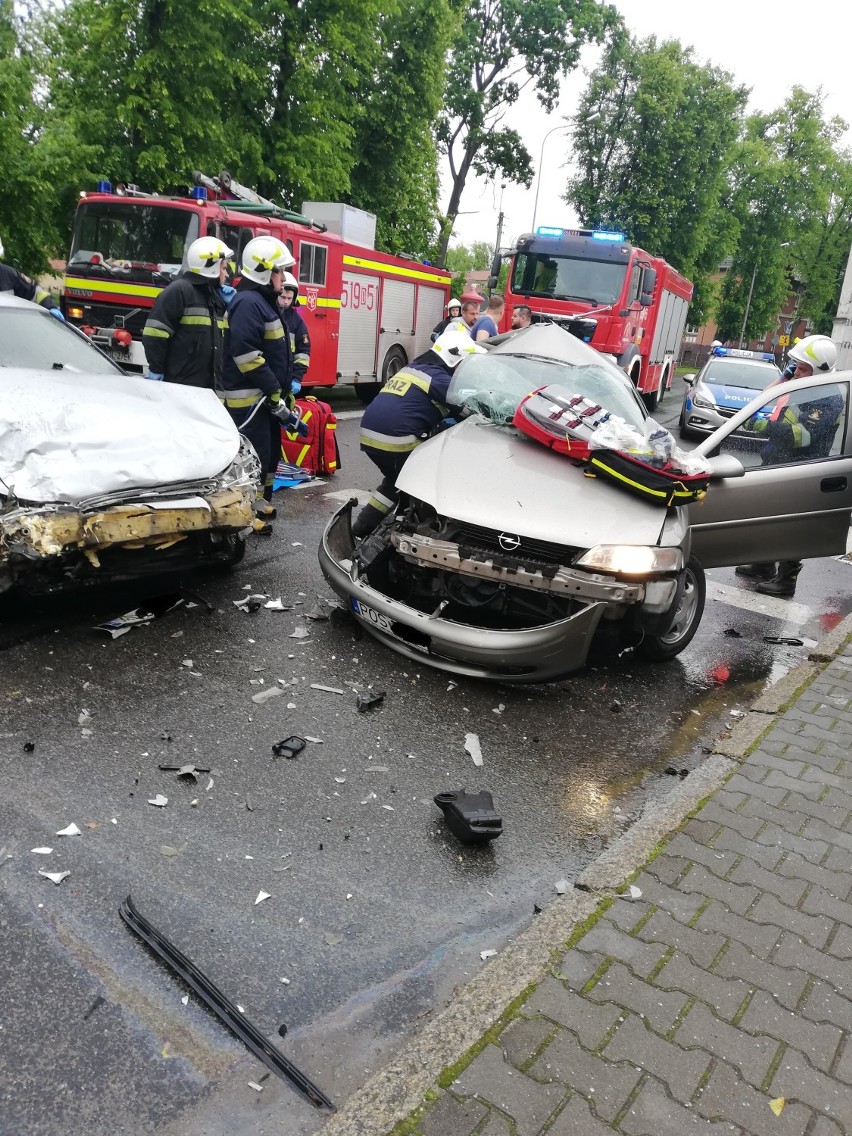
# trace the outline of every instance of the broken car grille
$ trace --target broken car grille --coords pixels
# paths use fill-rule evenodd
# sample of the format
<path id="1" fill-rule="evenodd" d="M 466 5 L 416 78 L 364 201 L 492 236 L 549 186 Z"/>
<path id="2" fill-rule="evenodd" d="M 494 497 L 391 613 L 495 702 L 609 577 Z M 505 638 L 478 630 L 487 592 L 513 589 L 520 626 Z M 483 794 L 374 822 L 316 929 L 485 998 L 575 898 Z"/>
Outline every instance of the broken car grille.
<path id="1" fill-rule="evenodd" d="M 474 548 L 504 556 L 510 555 L 516 561 L 535 561 L 541 563 L 570 565 L 582 550 L 578 548 L 521 536 L 517 545 L 508 548 L 505 538 L 516 535 L 506 532 L 502 533 L 463 522 L 448 522 L 452 526 L 457 526 L 457 543 L 461 546 Z M 500 542 L 501 534 L 504 538 L 504 543 Z"/>

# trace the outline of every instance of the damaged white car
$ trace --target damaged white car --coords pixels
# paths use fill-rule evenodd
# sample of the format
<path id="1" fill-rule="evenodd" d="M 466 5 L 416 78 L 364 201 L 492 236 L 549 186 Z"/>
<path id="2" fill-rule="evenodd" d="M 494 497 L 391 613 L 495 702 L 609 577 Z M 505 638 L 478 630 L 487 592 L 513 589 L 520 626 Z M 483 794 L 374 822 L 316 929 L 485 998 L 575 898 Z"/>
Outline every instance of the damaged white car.
<path id="1" fill-rule="evenodd" d="M 524 436 L 510 424 L 516 407 L 529 392 L 550 385 L 590 399 L 642 432 L 648 412 L 623 372 L 584 343 L 554 325 L 534 325 L 504 339 L 486 355 L 471 356 L 456 368 L 447 401 L 473 413 L 415 449 L 399 476 L 400 504 L 360 545 L 351 537 L 351 501 L 332 518 L 323 536 L 318 558 L 325 576 L 369 632 L 400 653 L 451 672 L 509 682 L 535 682 L 561 678 L 586 664 L 593 641 L 618 650 L 629 647 L 654 660 L 674 659 L 694 637 L 701 619 L 705 597 L 704 568 L 750 561 L 821 556 L 843 551 L 852 508 L 852 446 L 846 430 L 850 375 L 804 380 L 765 392 L 697 447 L 712 481 L 705 497 L 693 504 L 660 507 L 590 473 L 589 467 Z M 827 394 L 842 407 L 829 452 L 818 456 L 795 455 L 771 467 L 759 436 L 745 426 L 752 416 L 775 418 L 779 398 L 802 403 Z"/>
<path id="2" fill-rule="evenodd" d="M 242 558 L 260 470 L 253 449 L 242 440 L 214 392 L 128 377 L 78 334 L 37 306 L 0 296 L 0 593 L 15 585 L 34 593 L 47 593 L 73 585 L 181 572 L 208 564 L 234 564 Z"/>

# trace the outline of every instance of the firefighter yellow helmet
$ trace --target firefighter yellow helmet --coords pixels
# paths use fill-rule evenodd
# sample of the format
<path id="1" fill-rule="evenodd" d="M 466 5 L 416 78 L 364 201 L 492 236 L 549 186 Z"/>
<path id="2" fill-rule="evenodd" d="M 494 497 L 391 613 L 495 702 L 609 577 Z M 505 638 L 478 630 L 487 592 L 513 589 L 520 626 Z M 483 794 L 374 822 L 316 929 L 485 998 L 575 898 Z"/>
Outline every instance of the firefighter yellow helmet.
<path id="1" fill-rule="evenodd" d="M 829 337 L 824 335 L 810 335 L 799 340 L 788 352 L 788 358 L 798 363 L 810 366 L 813 375 L 831 372 L 835 370 L 837 361 L 837 350 L 835 345 Z"/>
<path id="2" fill-rule="evenodd" d="M 188 270 L 192 273 L 210 279 L 218 280 L 221 262 L 226 262 L 233 252 L 222 240 L 211 236 L 205 236 L 194 241 L 187 250 L 186 258 Z"/>
<path id="3" fill-rule="evenodd" d="M 269 285 L 272 271 L 287 269 L 295 263 L 295 259 L 285 244 L 277 238 L 268 235 L 254 238 L 246 244 L 242 256 L 242 275 L 248 279 L 262 285 Z"/>
<path id="4" fill-rule="evenodd" d="M 432 346 L 432 351 L 437 354 L 445 366 L 454 369 L 467 355 L 485 353 L 485 348 L 474 342 L 471 338 L 467 327 L 454 320 L 436 340 Z"/>

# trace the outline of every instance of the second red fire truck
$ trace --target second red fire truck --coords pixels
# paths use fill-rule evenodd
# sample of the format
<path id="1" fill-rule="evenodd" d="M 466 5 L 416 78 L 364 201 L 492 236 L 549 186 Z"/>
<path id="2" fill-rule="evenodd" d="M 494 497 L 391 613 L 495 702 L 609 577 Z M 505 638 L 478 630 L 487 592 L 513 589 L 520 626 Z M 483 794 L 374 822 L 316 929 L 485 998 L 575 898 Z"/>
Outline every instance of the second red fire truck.
<path id="1" fill-rule="evenodd" d="M 557 228 L 541 225 L 534 234 L 524 234 L 510 252 L 498 252 L 491 269 L 494 284 L 505 259 L 510 260 L 505 295 L 505 312 L 499 331 L 509 330 L 513 308 L 522 303 L 546 319 L 565 324 L 576 333 L 586 327 L 585 337 L 599 352 L 612 356 L 632 379 L 651 411 L 671 385 L 694 286 L 666 262 L 631 244 L 622 233 L 602 230 Z"/>
<path id="2" fill-rule="evenodd" d="M 185 248 L 200 235 L 221 237 L 234 251 L 238 266 L 244 245 L 256 235 L 272 234 L 286 243 L 296 259 L 302 312 L 312 340 L 312 352 L 307 387 L 327 387 L 337 383 L 352 384 L 366 402 L 393 373 L 430 346 L 430 332 L 443 315 L 449 295 L 450 274 L 427 263 L 381 253 L 374 248 L 375 216 L 337 203 L 305 202 L 303 214 L 288 212 L 221 173 L 216 179 L 197 174 L 188 196 L 167 197 L 143 193 L 133 186 L 120 186 L 114 194 L 109 183 L 99 183 L 97 193 L 81 194 L 76 213 L 64 287 L 64 313 L 70 322 L 86 329 L 95 342 L 126 368 L 142 372 L 147 368 L 140 335 L 156 296 L 181 271 Z"/>

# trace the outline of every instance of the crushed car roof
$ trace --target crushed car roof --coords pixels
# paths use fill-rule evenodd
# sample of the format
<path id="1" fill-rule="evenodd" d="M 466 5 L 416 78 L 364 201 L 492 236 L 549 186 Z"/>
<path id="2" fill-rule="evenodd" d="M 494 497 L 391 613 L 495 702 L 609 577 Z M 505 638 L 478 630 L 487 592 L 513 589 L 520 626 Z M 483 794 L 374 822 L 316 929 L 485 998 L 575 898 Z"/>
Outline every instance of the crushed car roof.
<path id="1" fill-rule="evenodd" d="M 12 494 L 21 502 L 74 503 L 93 496 L 136 488 L 158 487 L 215 477 L 230 465 L 239 450 L 239 436 L 228 413 L 212 391 L 118 375 L 93 375 L 0 367 L 0 495 Z"/>

